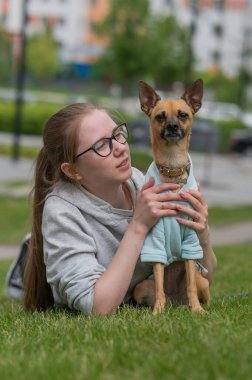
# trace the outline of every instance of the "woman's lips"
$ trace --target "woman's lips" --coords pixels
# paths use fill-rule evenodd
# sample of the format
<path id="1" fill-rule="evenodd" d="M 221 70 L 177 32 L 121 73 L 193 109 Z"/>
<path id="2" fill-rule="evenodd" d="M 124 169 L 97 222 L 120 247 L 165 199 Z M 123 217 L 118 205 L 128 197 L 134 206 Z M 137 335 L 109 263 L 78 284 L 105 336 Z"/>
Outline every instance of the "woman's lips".
<path id="1" fill-rule="evenodd" d="M 128 158 L 124 159 L 117 167 L 117 168 L 121 168 L 122 166 L 122 168 L 127 167 L 129 166 L 129 162 Z"/>

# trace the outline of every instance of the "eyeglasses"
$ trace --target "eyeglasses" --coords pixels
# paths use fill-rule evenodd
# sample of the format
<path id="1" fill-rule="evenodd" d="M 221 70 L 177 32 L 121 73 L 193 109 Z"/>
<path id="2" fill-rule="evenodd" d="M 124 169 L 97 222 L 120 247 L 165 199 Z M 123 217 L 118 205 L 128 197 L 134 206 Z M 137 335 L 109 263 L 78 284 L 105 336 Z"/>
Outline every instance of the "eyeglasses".
<path id="1" fill-rule="evenodd" d="M 111 137 L 107 138 L 103 138 L 94 143 L 91 147 L 75 156 L 74 159 L 76 159 L 83 155 L 89 151 L 92 150 L 97 154 L 102 157 L 105 157 L 111 154 L 113 147 L 113 145 L 112 140 L 116 140 L 118 142 L 122 144 L 126 144 L 128 137 L 128 129 L 126 123 L 122 123 L 114 129 L 112 134 Z"/>

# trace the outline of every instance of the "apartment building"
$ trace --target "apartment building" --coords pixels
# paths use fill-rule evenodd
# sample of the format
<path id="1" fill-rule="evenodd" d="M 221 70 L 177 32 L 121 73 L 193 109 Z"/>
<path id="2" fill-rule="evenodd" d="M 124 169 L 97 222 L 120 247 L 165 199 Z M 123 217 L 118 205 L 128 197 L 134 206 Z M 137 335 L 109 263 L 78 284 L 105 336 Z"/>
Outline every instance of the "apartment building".
<path id="1" fill-rule="evenodd" d="M 165 9 L 176 16 L 180 24 L 188 26 L 191 31 L 192 49 L 195 60 L 195 67 L 199 70 L 220 70 L 233 77 L 239 73 L 241 66 L 252 73 L 251 59 L 248 53 L 252 46 L 252 26 L 251 22 L 252 14 L 252 0 L 158 0 L 153 1 L 155 12 L 160 12 Z"/>
<path id="2" fill-rule="evenodd" d="M 237 75 L 242 67 L 252 72 L 251 58 L 249 52 L 252 46 L 252 26 L 251 22 L 252 14 L 252 0 L 150 0 L 150 5 L 154 14 L 174 14 L 180 24 L 189 27 L 191 31 L 192 49 L 195 60 L 195 65 L 198 70 L 220 70 L 231 76 Z M 21 24 L 21 13 L 23 1 L 27 1 L 28 11 L 27 33 L 29 34 L 41 31 L 48 24 L 52 27 L 54 36 L 60 47 L 60 56 L 62 61 L 85 65 L 91 65 L 101 53 L 106 45 L 107 39 L 96 36 L 93 31 L 92 26 L 104 18 L 110 6 L 110 0 L 0 0 L 0 20 L 4 20 L 5 26 L 10 35 L 15 36 L 19 35 Z"/>
<path id="3" fill-rule="evenodd" d="M 28 36 L 35 33 L 40 33 L 49 25 L 59 46 L 60 57 L 63 62 L 84 63 L 88 64 L 94 61 L 101 52 L 105 43 L 103 39 L 96 37 L 92 31 L 92 24 L 102 19 L 105 15 L 108 8 L 109 0 L 5 0 L 8 5 L 8 11 L 5 17 L 5 27 L 10 36 L 14 39 L 20 34 L 22 19 L 22 8 L 26 3 L 27 11 L 27 23 L 26 28 Z"/>

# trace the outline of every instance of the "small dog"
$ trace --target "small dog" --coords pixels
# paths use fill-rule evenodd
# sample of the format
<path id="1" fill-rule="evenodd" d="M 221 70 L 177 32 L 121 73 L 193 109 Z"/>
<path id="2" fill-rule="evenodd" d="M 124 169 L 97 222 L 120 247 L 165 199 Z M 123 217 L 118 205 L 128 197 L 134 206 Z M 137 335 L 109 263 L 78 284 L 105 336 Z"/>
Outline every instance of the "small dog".
<path id="1" fill-rule="evenodd" d="M 154 161 L 147 172 L 147 177 L 154 176 L 156 182 L 168 182 L 180 184 L 180 189 L 193 188 L 197 189 L 197 185 L 192 173 L 191 160 L 188 153 L 193 115 L 200 109 L 203 92 L 203 81 L 198 78 L 185 92 L 179 100 L 162 100 L 152 87 L 142 81 L 139 81 L 139 97 L 142 111 L 146 113 L 150 119 L 150 125 L 152 148 Z M 203 272 L 196 270 L 196 265 L 201 269 L 201 265 L 197 260 L 204 257 L 195 231 L 179 224 L 174 217 L 166 217 L 161 219 L 147 236 L 141 254 L 141 260 L 153 264 L 155 287 L 155 302 L 153 314 L 156 314 L 164 309 L 166 302 L 166 298 L 164 290 L 164 267 L 169 265 L 176 261 L 185 260 L 187 292 L 188 302 L 193 312 L 204 312 L 199 299 L 204 303 L 209 303 L 210 297 L 208 280 L 202 276 Z M 136 302 L 141 303 L 141 296 L 136 290 L 134 295 Z M 167 227 L 166 222 L 172 224 Z"/>

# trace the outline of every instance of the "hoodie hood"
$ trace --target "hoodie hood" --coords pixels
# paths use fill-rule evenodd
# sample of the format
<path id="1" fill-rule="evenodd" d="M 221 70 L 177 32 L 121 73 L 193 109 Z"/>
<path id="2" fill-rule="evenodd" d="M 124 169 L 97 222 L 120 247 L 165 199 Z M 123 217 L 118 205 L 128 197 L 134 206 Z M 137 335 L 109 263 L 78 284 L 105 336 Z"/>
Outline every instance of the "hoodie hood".
<path id="1" fill-rule="evenodd" d="M 76 207 L 90 217 L 99 220 L 99 222 L 107 226 L 115 227 L 124 221 L 125 224 L 125 218 L 130 221 L 133 215 L 133 210 L 126 210 L 114 208 L 109 203 L 87 191 L 85 188 L 78 187 L 68 182 L 60 181 L 54 188 L 52 192 L 47 195 L 46 199 L 56 196 Z M 137 194 L 141 189 L 144 183 L 144 175 L 137 169 L 132 167 L 132 175 L 130 179 L 126 181 L 128 187 L 132 196 L 133 204 L 135 204 Z"/>

